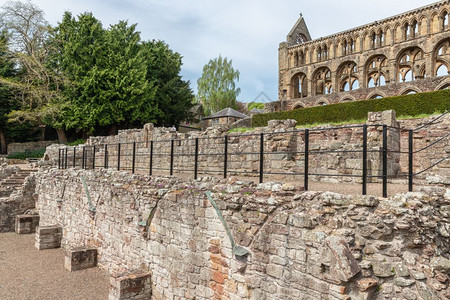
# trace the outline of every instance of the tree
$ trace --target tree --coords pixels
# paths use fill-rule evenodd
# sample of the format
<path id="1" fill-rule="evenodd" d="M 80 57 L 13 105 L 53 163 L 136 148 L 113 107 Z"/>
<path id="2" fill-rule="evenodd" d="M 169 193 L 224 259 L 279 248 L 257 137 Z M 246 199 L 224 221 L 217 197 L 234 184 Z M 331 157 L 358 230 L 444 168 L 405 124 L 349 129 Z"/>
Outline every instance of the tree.
<path id="1" fill-rule="evenodd" d="M 203 68 L 202 76 L 198 80 L 198 89 L 197 100 L 203 105 L 204 109 L 205 115 L 209 115 L 227 107 L 237 108 L 236 101 L 237 96 L 240 94 L 240 88 L 236 88 L 236 81 L 239 81 L 239 71 L 234 69 L 232 65 L 232 60 L 219 56 L 219 57 L 209 61 Z"/>
<path id="2" fill-rule="evenodd" d="M 140 46 L 140 34 L 136 30 L 136 25 L 128 26 L 127 22 L 121 21 L 107 30 L 103 29 L 101 22 L 90 13 L 80 14 L 76 20 L 70 13 L 66 12 L 61 23 L 55 28 L 54 41 L 57 45 L 56 50 L 52 55 L 52 59 L 66 75 L 72 84 L 65 89 L 65 96 L 72 104 L 72 109 L 67 114 L 66 127 L 82 129 L 89 133 L 99 126 L 129 125 L 135 123 L 142 123 L 155 121 L 155 117 L 158 113 L 157 107 L 154 102 L 156 89 L 151 82 L 146 80 L 147 68 L 144 54 Z"/>
<path id="3" fill-rule="evenodd" d="M 10 54 L 16 62 L 20 71 L 16 81 L 6 77 L 0 77 L 0 82 L 13 88 L 20 92 L 20 109 L 13 111 L 9 114 L 9 120 L 23 123 L 28 122 L 50 125 L 57 129 L 60 142 L 67 142 L 62 126 L 62 112 L 69 104 L 62 99 L 61 86 L 64 77 L 56 70 L 47 66 L 47 55 L 49 51 L 48 41 L 50 28 L 44 17 L 43 11 L 30 2 L 8 1 L 2 8 L 2 12 L 0 16 L 0 25 L 2 29 L 7 31 L 10 37 Z"/>
<path id="4" fill-rule="evenodd" d="M 153 40 L 142 44 L 146 56 L 147 70 L 147 80 L 154 83 L 157 89 L 155 97 L 156 103 L 160 111 L 156 119 L 156 124 L 169 127 L 174 125 L 178 126 L 180 122 L 192 118 L 190 114 L 190 110 L 194 104 L 194 95 L 189 85 L 189 82 L 183 81 L 180 74 L 182 62 L 181 61 L 182 58 L 180 54 L 171 50 L 167 44 L 162 41 L 157 41 Z"/>

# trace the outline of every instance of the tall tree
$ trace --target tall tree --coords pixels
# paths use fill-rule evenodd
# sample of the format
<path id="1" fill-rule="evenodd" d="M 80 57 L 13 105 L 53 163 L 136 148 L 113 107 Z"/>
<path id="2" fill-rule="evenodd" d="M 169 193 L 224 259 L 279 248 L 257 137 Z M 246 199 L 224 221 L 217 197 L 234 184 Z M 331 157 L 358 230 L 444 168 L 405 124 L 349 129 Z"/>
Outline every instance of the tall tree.
<path id="1" fill-rule="evenodd" d="M 227 107 L 237 108 L 236 101 L 237 96 L 240 94 L 240 88 L 236 88 L 236 82 L 239 81 L 239 71 L 234 69 L 232 65 L 232 60 L 228 60 L 227 58 L 222 58 L 219 54 L 219 57 L 209 61 L 203 68 L 202 76 L 197 80 L 198 88 L 197 99 L 203 106 L 205 115 L 209 115 Z"/>
<path id="2" fill-rule="evenodd" d="M 130 125 L 136 122 L 141 123 L 154 121 L 158 111 L 154 102 L 155 86 L 146 80 L 147 69 L 144 54 L 140 46 L 140 35 L 135 25 L 128 26 L 127 22 L 122 21 L 106 30 L 102 26 L 101 22 L 90 13 L 80 14 L 76 20 L 70 13 L 66 12 L 61 23 L 55 29 L 54 41 L 57 45 L 56 50 L 52 55 L 52 59 L 68 77 L 72 84 L 65 89 L 65 96 L 73 105 L 70 111 L 68 111 L 66 124 L 67 128 L 76 128 L 91 132 L 98 126 Z"/>
<path id="3" fill-rule="evenodd" d="M 194 104 L 194 95 L 189 85 L 189 81 L 183 81 L 180 75 L 182 62 L 182 58 L 180 54 L 171 50 L 167 44 L 162 41 L 157 41 L 153 40 L 142 44 L 146 58 L 147 70 L 147 80 L 154 83 L 157 88 L 155 99 L 160 112 L 157 117 L 155 124 L 165 126 L 178 126 L 182 120 L 188 120 L 192 117 L 190 114 L 190 110 Z"/>
<path id="4" fill-rule="evenodd" d="M 44 17 L 43 11 L 29 1 L 28 2 L 14 1 L 8 1 L 2 8 L 0 16 L 0 25 L 2 29 L 7 31 L 10 36 L 11 54 L 21 70 L 18 80 L 10 80 L 9 78 L 1 77 L 0 82 L 15 88 L 20 92 L 21 104 L 19 110 L 11 112 L 9 115 L 11 121 L 15 121 L 24 122 L 29 121 L 52 126 L 57 129 L 60 142 L 66 142 L 66 138 L 62 126 L 62 108 L 68 105 L 63 101 L 60 87 L 63 76 L 58 71 L 47 66 L 47 56 L 49 49 L 48 39 L 50 27 Z"/>

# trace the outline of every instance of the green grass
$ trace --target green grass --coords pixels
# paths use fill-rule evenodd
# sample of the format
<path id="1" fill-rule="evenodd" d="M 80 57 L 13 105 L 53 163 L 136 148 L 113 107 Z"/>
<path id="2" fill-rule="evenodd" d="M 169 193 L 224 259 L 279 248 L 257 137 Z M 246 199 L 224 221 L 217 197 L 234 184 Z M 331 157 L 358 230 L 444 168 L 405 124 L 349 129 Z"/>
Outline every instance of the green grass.
<path id="1" fill-rule="evenodd" d="M 16 153 L 12 153 L 7 156 L 8 159 L 14 159 L 25 160 L 28 158 L 41 158 L 44 156 L 46 149 L 44 148 L 40 149 L 26 152 Z"/>
<path id="2" fill-rule="evenodd" d="M 228 131 L 229 133 L 240 132 L 242 133 L 243 132 L 251 131 L 255 129 L 256 128 L 250 127 L 237 127 L 239 128 L 234 128 Z"/>

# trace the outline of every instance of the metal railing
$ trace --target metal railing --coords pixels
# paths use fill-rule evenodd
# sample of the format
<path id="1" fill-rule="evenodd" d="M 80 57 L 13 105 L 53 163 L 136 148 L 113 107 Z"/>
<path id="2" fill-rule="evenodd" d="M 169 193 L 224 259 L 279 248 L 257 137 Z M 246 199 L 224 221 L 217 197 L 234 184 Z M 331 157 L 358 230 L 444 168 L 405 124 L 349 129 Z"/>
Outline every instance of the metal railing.
<path id="1" fill-rule="evenodd" d="M 409 192 L 413 190 L 414 177 L 421 174 L 450 157 L 445 157 L 422 170 L 414 173 L 414 154 L 425 150 L 449 138 L 449 133 L 421 149 L 413 150 L 414 132 L 432 125 L 448 111 L 429 123 L 412 130 L 408 130 L 408 142 L 409 148 L 407 152 L 388 148 L 388 134 L 389 130 L 401 132 L 399 128 L 385 125 L 358 125 L 312 129 L 303 129 L 280 132 L 240 134 L 231 134 L 220 137 L 202 137 L 183 139 L 157 140 L 142 142 L 132 142 L 75 147 L 59 148 L 58 168 L 79 167 L 84 169 L 107 168 L 114 168 L 120 171 L 142 172 L 152 176 L 157 172 L 167 172 L 172 176 L 174 172 L 192 174 L 193 178 L 197 179 L 199 173 L 222 175 L 225 179 L 229 174 L 238 175 L 251 175 L 259 178 L 261 184 L 267 175 L 284 175 L 303 176 L 304 189 L 308 190 L 311 176 L 322 177 L 360 177 L 362 194 L 367 195 L 367 185 L 369 180 L 381 180 L 383 198 L 388 196 L 388 179 L 395 177 L 388 174 L 388 154 L 408 154 L 408 186 Z M 319 162 L 313 157 L 326 154 L 353 155 L 359 155 L 361 168 L 353 168 L 361 174 L 339 174 L 321 173 L 311 168 L 311 162 Z M 352 130 L 355 135 L 359 129 L 361 137 L 356 149 L 342 149 L 318 150 L 312 148 L 311 135 L 316 132 L 323 133 L 341 130 Z M 298 135 L 296 141 L 303 141 L 301 149 L 293 147 L 285 151 L 280 150 L 272 151 L 267 146 L 271 139 L 281 135 Z M 287 172 L 271 167 L 272 155 L 284 155 L 294 157 L 293 161 L 303 160 L 303 166 L 300 171 L 298 167 L 291 172 Z M 251 156 L 251 162 L 257 162 L 258 169 L 232 168 L 240 155 L 246 157 L 245 163 Z M 381 131 L 381 144 L 368 144 L 368 133 Z M 368 161 L 373 163 L 374 157 L 368 159 L 371 153 L 375 154 L 379 159 L 380 168 L 369 170 Z M 251 145 L 251 151 L 240 150 L 241 138 L 246 145 Z M 209 165 L 208 158 L 212 161 L 216 169 L 206 168 L 204 164 Z M 112 156 L 116 162 L 111 166 Z"/>

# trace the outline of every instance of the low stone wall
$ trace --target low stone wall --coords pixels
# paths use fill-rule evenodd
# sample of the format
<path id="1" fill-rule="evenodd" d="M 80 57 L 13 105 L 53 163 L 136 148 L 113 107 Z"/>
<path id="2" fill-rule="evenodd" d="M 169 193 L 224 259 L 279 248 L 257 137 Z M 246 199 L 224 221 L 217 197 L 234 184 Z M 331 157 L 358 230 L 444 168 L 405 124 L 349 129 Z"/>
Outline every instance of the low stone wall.
<path id="1" fill-rule="evenodd" d="M 8 154 L 26 152 L 45 148 L 50 145 L 56 143 L 58 143 L 58 141 L 38 141 L 36 142 L 16 143 L 11 143 L 7 145 Z"/>
<path id="2" fill-rule="evenodd" d="M 11 194 L 6 197 L 0 197 L 0 232 L 10 232 L 14 231 L 15 221 L 16 216 L 23 214 L 29 210 L 35 208 L 36 195 L 35 194 L 35 175 L 31 173 L 25 180 L 21 188 L 15 191 Z"/>
<path id="3" fill-rule="evenodd" d="M 293 185 L 274 183 L 254 184 L 234 179 L 220 180 L 206 177 L 197 181 L 182 181 L 175 178 L 151 177 L 101 169 L 93 171 L 70 169 L 64 170 L 50 169 L 39 174 L 37 181 L 38 206 L 41 225 L 57 225 L 63 228 L 62 247 L 95 247 L 98 251 L 98 265 L 113 275 L 140 270 L 152 273 L 152 299 L 431 299 L 445 299 L 450 296 L 449 282 L 450 266 L 450 189 L 428 188 L 418 192 L 397 195 L 387 199 L 364 196 L 345 196 L 328 192 L 300 192 Z M 210 190 L 215 206 L 204 194 Z M 224 225 L 229 228 L 230 237 Z"/>

